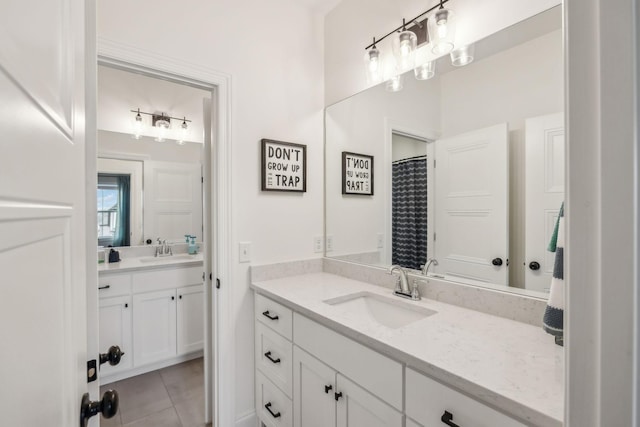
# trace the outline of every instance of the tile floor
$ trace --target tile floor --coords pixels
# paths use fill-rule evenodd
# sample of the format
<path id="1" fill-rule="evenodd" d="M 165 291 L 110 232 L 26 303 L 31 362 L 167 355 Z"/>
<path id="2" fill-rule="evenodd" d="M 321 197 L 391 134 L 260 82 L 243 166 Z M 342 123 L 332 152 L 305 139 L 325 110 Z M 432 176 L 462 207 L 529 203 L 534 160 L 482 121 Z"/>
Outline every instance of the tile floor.
<path id="1" fill-rule="evenodd" d="M 111 419 L 101 419 L 101 427 L 203 427 L 208 425 L 204 423 L 204 386 L 203 359 L 199 358 L 190 361 L 112 383 L 101 387 L 102 391 L 110 388 L 118 391 L 120 407 L 118 413 Z"/>

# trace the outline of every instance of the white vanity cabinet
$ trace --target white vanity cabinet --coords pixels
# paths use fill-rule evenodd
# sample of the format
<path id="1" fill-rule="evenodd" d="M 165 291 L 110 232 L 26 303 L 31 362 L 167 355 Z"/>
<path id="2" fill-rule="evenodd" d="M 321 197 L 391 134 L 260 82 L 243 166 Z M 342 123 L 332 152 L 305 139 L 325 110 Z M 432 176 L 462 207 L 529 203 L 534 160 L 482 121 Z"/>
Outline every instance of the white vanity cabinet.
<path id="1" fill-rule="evenodd" d="M 102 383 L 107 383 L 183 361 L 198 355 L 203 348 L 204 338 L 204 294 L 201 266 L 169 266 L 162 268 L 135 270 L 128 273 L 113 273 L 101 274 L 99 278 L 99 340 L 100 350 L 105 353 L 111 345 L 118 345 L 124 353 L 119 365 L 113 367 L 107 364 L 101 366 Z"/>
<path id="2" fill-rule="evenodd" d="M 491 427 L 497 426 L 504 427 L 524 427 L 525 425 L 497 411 L 410 368 L 406 368 L 406 412 L 407 416 L 417 421 L 419 426 L 428 427 L 434 425 L 446 425 L 440 420 L 446 412 L 451 414 L 450 422 L 460 426 Z"/>

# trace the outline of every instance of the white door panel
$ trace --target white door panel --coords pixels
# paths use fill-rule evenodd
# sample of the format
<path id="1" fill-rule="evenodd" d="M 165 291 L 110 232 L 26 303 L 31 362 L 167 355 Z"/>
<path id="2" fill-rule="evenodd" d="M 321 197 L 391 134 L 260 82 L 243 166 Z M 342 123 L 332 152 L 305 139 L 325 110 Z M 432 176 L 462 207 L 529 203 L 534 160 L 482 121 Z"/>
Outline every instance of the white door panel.
<path id="1" fill-rule="evenodd" d="M 439 263 L 434 271 L 456 280 L 472 282 L 488 282 L 508 286 L 508 148 L 507 144 L 508 132 L 506 123 L 436 141 L 435 195 L 436 227 L 435 256 Z M 496 258 L 501 258 L 502 266 L 494 266 L 491 261 Z"/>
<path id="2" fill-rule="evenodd" d="M 565 156 L 564 113 L 558 113 L 534 118 L 526 120 L 526 187 L 525 278 L 526 288 L 541 291 L 548 291 L 551 282 L 554 260 L 554 254 L 546 250 L 555 226 L 560 207 L 564 199 L 564 170 Z M 531 262 L 537 262 L 540 266 L 539 270 L 530 269 Z"/>
<path id="3" fill-rule="evenodd" d="M 294 427 L 327 427 L 334 426 L 336 422 L 336 404 L 334 396 L 336 372 L 295 345 L 293 352 L 294 380 Z"/>
<path id="4" fill-rule="evenodd" d="M 202 213 L 202 177 L 201 166 L 196 164 L 150 161 L 145 161 L 144 166 L 144 229 L 145 239 L 154 239 L 160 238 L 175 242 L 184 242 L 184 234 L 192 234 L 197 236 L 197 240 L 202 241 L 203 236 Z"/>
<path id="5" fill-rule="evenodd" d="M 136 344 L 134 348 L 134 366 L 140 366 L 176 356 L 176 293 L 175 289 L 133 295 L 133 340 Z"/>
<path id="6" fill-rule="evenodd" d="M 0 336 L 4 350 L 0 359 L 2 426 L 78 426 L 82 394 L 87 390 L 87 337 L 85 191 L 85 124 L 84 25 L 85 3 L 79 0 L 15 1 L 4 2 L 0 22 L 0 123 L 3 133 L 0 143 L 0 266 L 3 276 L 0 292 Z M 89 334 L 96 336 L 97 330 L 89 330 Z"/>
<path id="7" fill-rule="evenodd" d="M 194 285 L 177 289 L 178 298 L 177 313 L 177 354 L 180 355 L 204 349 L 204 312 L 203 285 Z"/>
<path id="8" fill-rule="evenodd" d="M 129 295 L 106 298 L 99 299 L 99 342 L 101 351 L 105 352 L 112 346 L 118 346 L 124 354 L 117 366 L 112 366 L 108 363 L 104 364 L 100 367 L 100 372 L 101 376 L 112 374 L 132 367 L 133 352 L 132 339 L 132 315 L 131 298 Z"/>
<path id="9" fill-rule="evenodd" d="M 403 414 L 340 374 L 337 374 L 337 379 L 336 390 L 343 395 L 337 400 L 336 418 L 337 420 L 336 427 L 402 427 L 403 423 Z"/>

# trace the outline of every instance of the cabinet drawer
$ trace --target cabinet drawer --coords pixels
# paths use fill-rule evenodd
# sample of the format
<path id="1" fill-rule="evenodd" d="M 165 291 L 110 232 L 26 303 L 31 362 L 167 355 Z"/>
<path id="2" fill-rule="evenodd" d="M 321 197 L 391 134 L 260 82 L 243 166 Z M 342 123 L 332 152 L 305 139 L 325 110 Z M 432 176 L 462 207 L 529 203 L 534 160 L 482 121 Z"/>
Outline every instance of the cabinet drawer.
<path id="1" fill-rule="evenodd" d="M 339 372 L 402 412 L 403 380 L 402 365 L 395 361 L 350 339 L 296 313 L 294 313 L 294 343 Z"/>
<path id="2" fill-rule="evenodd" d="M 260 371 L 256 370 L 256 411 L 260 420 L 268 427 L 292 427 L 293 414 L 292 405 L 292 401 L 268 379 L 263 375 Z"/>
<path id="3" fill-rule="evenodd" d="M 292 397 L 292 343 L 261 323 L 255 322 L 256 328 L 255 335 L 256 339 L 255 346 L 255 359 L 256 367 L 285 393 L 287 396 Z"/>
<path id="4" fill-rule="evenodd" d="M 104 298 L 127 295 L 131 293 L 132 286 L 131 284 L 131 274 L 109 274 L 105 275 L 100 275 L 98 279 L 99 294 L 99 298 Z"/>
<path id="5" fill-rule="evenodd" d="M 255 294 L 255 318 L 289 340 L 292 338 L 292 310 L 259 294 Z"/>
<path id="6" fill-rule="evenodd" d="M 417 421 L 424 426 L 441 425 L 440 419 L 446 410 L 454 416 L 451 421 L 460 426 L 489 427 L 499 426 L 504 427 L 525 427 L 523 424 L 485 405 L 430 378 L 411 369 L 407 368 L 406 373 L 406 415 Z"/>
<path id="7" fill-rule="evenodd" d="M 138 272 L 133 274 L 133 289 L 134 293 L 146 292 L 181 287 L 191 285 L 195 285 L 203 283 L 203 267 L 176 268 L 171 268 L 149 271 Z"/>

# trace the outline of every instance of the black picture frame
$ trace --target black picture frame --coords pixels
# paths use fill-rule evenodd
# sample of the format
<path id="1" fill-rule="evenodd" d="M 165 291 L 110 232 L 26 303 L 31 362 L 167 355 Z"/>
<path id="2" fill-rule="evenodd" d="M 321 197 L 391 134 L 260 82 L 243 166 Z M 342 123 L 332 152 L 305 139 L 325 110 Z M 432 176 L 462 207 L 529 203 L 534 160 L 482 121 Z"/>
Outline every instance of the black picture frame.
<path id="1" fill-rule="evenodd" d="M 364 154 L 349 152 L 342 152 L 342 195 L 349 195 L 374 196 L 374 156 Z M 362 176 L 354 176 L 359 174 Z"/>
<path id="2" fill-rule="evenodd" d="M 306 150 L 306 145 L 280 141 L 269 139 L 261 139 L 261 190 L 266 191 L 289 192 L 306 192 L 306 167 L 307 163 Z"/>

